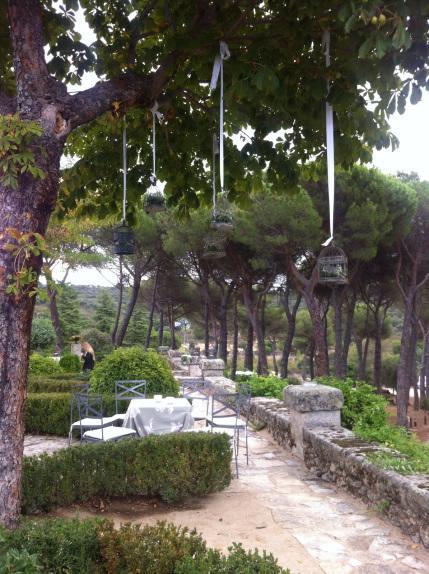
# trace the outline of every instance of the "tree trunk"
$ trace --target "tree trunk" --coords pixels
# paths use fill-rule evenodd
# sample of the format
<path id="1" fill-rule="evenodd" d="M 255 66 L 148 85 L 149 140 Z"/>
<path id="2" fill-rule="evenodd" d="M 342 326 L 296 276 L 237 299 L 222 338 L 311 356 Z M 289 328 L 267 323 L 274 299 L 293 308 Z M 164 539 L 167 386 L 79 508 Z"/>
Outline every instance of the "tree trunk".
<path id="1" fill-rule="evenodd" d="M 272 354 L 273 362 L 273 369 L 276 376 L 278 376 L 279 372 L 277 361 L 276 353 L 277 351 L 277 344 L 275 339 L 271 339 Z"/>
<path id="2" fill-rule="evenodd" d="M 315 375 L 314 363 L 315 345 L 314 340 L 310 343 L 308 356 L 309 360 L 309 367 L 310 379 L 314 381 Z"/>
<path id="3" fill-rule="evenodd" d="M 288 374 L 288 366 L 289 358 L 292 348 L 296 324 L 296 315 L 301 301 L 302 295 L 298 294 L 295 302 L 291 310 L 289 307 L 289 289 L 287 288 L 284 300 L 283 305 L 288 321 L 288 325 L 286 339 L 283 347 L 280 368 L 280 376 L 283 378 L 287 378 Z"/>
<path id="4" fill-rule="evenodd" d="M 314 350 L 315 377 L 328 376 L 329 374 L 329 366 L 327 358 L 327 343 L 326 338 L 325 325 L 321 315 L 320 305 L 314 296 L 309 296 L 305 294 L 304 295 L 313 325 Z"/>
<path id="5" fill-rule="evenodd" d="M 367 371 L 367 364 L 369 348 L 370 340 L 369 334 L 365 340 L 363 355 L 363 371 L 366 381 Z"/>
<path id="6" fill-rule="evenodd" d="M 355 308 L 356 308 L 357 297 L 355 292 L 353 292 L 347 306 L 347 313 L 346 326 L 344 331 L 343 344 L 342 357 L 342 361 L 343 365 L 342 370 L 345 376 L 347 376 L 348 368 L 348 359 L 349 351 L 352 339 L 353 325 Z"/>
<path id="7" fill-rule="evenodd" d="M 116 349 L 116 340 L 120 319 L 122 309 L 123 299 L 123 265 L 122 256 L 119 256 L 119 295 L 116 314 L 111 336 L 113 345 Z"/>
<path id="8" fill-rule="evenodd" d="M 129 324 L 133 312 L 139 296 L 141 281 L 141 276 L 139 273 L 135 273 L 134 278 L 131 294 L 123 319 L 116 338 L 116 346 L 118 347 L 122 346 Z"/>
<path id="9" fill-rule="evenodd" d="M 343 349 L 343 323 L 342 312 L 343 298 L 341 293 L 339 292 L 340 288 L 339 286 L 335 286 L 332 291 L 332 299 L 334 311 L 334 320 L 335 342 L 334 369 L 334 373 L 337 378 L 344 378 L 345 372 L 344 372 Z"/>
<path id="10" fill-rule="evenodd" d="M 59 165 L 63 144 L 52 135 L 43 135 L 33 150 L 37 164 L 45 173 L 45 179 L 37 180 L 27 173 L 19 177 L 19 184 L 17 190 L 0 186 L 0 404 L 0 522 L 7 527 L 13 527 L 17 524 L 20 514 L 21 475 L 24 433 L 24 420 L 23 416 L 25 400 L 30 342 L 31 324 L 35 300 L 30 294 L 37 286 L 43 258 L 31 254 L 26 258 L 10 250 L 5 245 L 16 245 L 16 237 L 10 235 L 9 230 L 13 230 L 27 245 L 34 244 L 34 233 L 45 235 L 50 215 L 55 205 L 59 176 Z M 16 264 L 23 272 L 27 270 L 34 274 L 31 282 L 21 284 L 16 273 Z M 7 293 L 6 289 L 13 282 L 17 290 L 16 293 Z M 36 13 L 27 16 L 37 20 L 40 15 Z M 37 54 L 34 54 L 34 68 L 37 63 Z M 29 106 L 31 97 L 27 94 Z"/>
<path id="11" fill-rule="evenodd" d="M 164 311 L 162 307 L 161 306 L 159 313 L 159 318 L 158 339 L 158 347 L 163 346 L 164 338 Z"/>
<path id="12" fill-rule="evenodd" d="M 243 295 L 243 299 L 248 315 L 248 317 L 252 324 L 254 335 L 256 336 L 258 351 L 258 374 L 263 375 L 268 375 L 268 369 L 267 358 L 265 348 L 265 340 L 261 323 L 258 314 L 258 306 L 254 304 L 253 297 L 252 286 L 248 284 L 244 284 L 242 289 Z"/>
<path id="13" fill-rule="evenodd" d="M 159 267 L 157 267 L 155 275 L 153 288 L 150 306 L 149 319 L 147 332 L 145 344 L 145 351 L 149 348 L 151 340 L 153 325 L 153 320 L 156 304 L 158 286 L 159 272 Z"/>
<path id="14" fill-rule="evenodd" d="M 358 365 L 357 372 L 357 376 L 358 380 L 365 380 L 365 369 L 363 353 L 363 340 L 359 337 L 355 336 L 354 340 L 355 342 L 357 353 Z"/>
<path id="15" fill-rule="evenodd" d="M 425 332 L 424 335 L 424 347 L 423 351 L 421 368 L 420 373 L 420 398 L 423 399 L 427 398 L 428 394 L 427 393 L 427 380 L 429 365 L 429 333 Z"/>
<path id="16" fill-rule="evenodd" d="M 177 349 L 177 345 L 175 327 L 175 323 L 174 308 L 172 303 L 170 303 L 168 309 L 168 316 L 170 332 L 171 340 L 171 347 L 174 351 L 175 350 Z"/>
<path id="17" fill-rule="evenodd" d="M 218 357 L 224 361 L 226 366 L 227 360 L 228 330 L 228 326 L 227 322 L 228 318 L 228 299 L 226 300 L 222 300 L 220 305 L 219 318 L 220 327 L 219 330 L 219 340 Z"/>
<path id="18" fill-rule="evenodd" d="M 61 354 L 63 351 L 64 346 L 63 339 L 63 335 L 61 327 L 60 318 L 57 303 L 57 289 L 51 287 L 48 280 L 47 287 L 47 291 L 49 300 L 49 304 L 51 320 L 54 329 L 55 335 L 55 352 Z"/>
<path id="19" fill-rule="evenodd" d="M 409 369 L 411 362 L 410 357 L 413 345 L 412 340 L 412 312 L 410 308 L 412 304 L 405 305 L 401 343 L 400 358 L 398 367 L 397 380 L 397 426 L 408 427 L 408 410 L 410 381 L 410 374 Z"/>
<path id="20" fill-rule="evenodd" d="M 237 303 L 238 305 L 237 297 L 234 297 L 233 316 L 233 342 L 231 362 L 230 375 L 233 381 L 236 377 L 237 366 L 238 350 L 238 320 Z"/>
<path id="21" fill-rule="evenodd" d="M 204 310 L 204 353 L 207 358 L 209 356 L 210 336 L 209 326 L 210 324 L 210 315 L 209 304 L 207 300 L 206 299 Z"/>
<path id="22" fill-rule="evenodd" d="M 382 326 L 379 315 L 378 311 L 374 316 L 376 329 L 375 335 L 374 352 L 374 364 L 373 383 L 379 393 L 380 393 L 382 389 L 381 380 L 382 352 L 381 335 L 382 330 Z"/>
<path id="23" fill-rule="evenodd" d="M 254 353 L 253 351 L 254 335 L 252 323 L 248 319 L 246 344 L 244 362 L 244 370 L 253 372 L 254 364 Z"/>

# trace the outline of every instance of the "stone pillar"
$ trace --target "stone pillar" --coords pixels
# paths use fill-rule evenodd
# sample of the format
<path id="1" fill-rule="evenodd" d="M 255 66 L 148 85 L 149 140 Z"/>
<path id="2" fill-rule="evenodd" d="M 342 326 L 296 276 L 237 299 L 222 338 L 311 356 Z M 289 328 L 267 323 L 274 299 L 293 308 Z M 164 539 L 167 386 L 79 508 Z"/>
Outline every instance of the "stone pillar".
<path id="1" fill-rule="evenodd" d="M 303 431 L 304 427 L 328 427 L 335 428 L 341 426 L 341 411 L 344 401 L 342 392 L 338 389 L 329 386 L 321 385 L 314 383 L 304 383 L 301 385 L 290 385 L 284 389 L 284 399 L 287 407 L 290 413 L 290 421 L 292 438 L 295 445 L 293 449 L 296 454 L 302 458 L 304 457 L 303 446 Z"/>
<path id="2" fill-rule="evenodd" d="M 76 355 L 80 357 L 82 352 L 81 343 L 71 343 L 70 351 L 72 355 Z"/>
<path id="3" fill-rule="evenodd" d="M 208 377 L 223 377 L 225 366 L 225 362 L 221 359 L 213 359 L 201 358 L 200 361 L 201 373 L 204 380 Z"/>

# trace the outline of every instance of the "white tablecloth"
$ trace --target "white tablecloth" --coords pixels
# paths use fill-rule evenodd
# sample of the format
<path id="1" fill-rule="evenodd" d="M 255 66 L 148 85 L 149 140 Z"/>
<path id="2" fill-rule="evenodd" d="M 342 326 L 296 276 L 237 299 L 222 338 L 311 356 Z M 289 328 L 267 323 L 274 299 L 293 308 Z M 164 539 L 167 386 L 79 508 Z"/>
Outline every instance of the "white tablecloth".
<path id="1" fill-rule="evenodd" d="M 165 398 L 160 400 L 150 399 L 132 399 L 127 410 L 123 424 L 124 427 L 135 429 L 139 436 L 146 436 L 150 434 L 165 434 L 175 432 L 179 432 L 186 429 L 192 428 L 194 421 L 191 413 L 192 407 L 189 401 L 184 398 L 177 398 L 169 399 Z"/>

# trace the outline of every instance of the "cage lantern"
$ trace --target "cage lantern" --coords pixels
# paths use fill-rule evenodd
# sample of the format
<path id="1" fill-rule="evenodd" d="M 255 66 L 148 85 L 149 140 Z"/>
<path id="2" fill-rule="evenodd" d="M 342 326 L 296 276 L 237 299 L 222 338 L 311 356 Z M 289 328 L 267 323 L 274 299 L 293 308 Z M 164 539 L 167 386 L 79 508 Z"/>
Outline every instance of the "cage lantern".
<path id="1" fill-rule="evenodd" d="M 126 225 L 124 223 L 115 229 L 113 236 L 113 243 L 114 253 L 117 255 L 130 255 L 134 254 L 134 233 L 132 229 Z"/>
<path id="2" fill-rule="evenodd" d="M 318 277 L 319 283 L 327 285 L 337 285 L 346 284 L 348 281 L 348 262 L 347 257 L 342 249 L 336 246 L 331 243 L 331 244 L 323 249 L 320 254 L 317 261 L 318 271 Z"/>
<path id="3" fill-rule="evenodd" d="M 144 210 L 146 213 L 151 215 L 163 211 L 166 207 L 166 203 L 164 194 L 161 191 L 158 190 L 154 191 L 148 191 L 145 193 L 143 202 Z"/>
<path id="4" fill-rule="evenodd" d="M 204 241 L 204 248 L 202 256 L 204 259 L 211 260 L 224 258 L 226 256 L 225 247 L 225 243 L 226 239 L 224 234 L 216 230 L 212 230 L 212 231 L 208 233 Z"/>

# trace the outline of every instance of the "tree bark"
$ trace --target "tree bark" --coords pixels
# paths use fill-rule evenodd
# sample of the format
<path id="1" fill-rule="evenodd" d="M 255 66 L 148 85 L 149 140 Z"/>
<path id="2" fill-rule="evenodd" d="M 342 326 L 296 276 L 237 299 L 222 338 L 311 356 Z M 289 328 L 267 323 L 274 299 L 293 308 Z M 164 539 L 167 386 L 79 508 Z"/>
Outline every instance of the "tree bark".
<path id="1" fill-rule="evenodd" d="M 158 347 L 163 346 L 164 336 L 164 311 L 162 307 L 161 307 L 159 311 L 159 318 L 158 339 Z"/>
<path id="2" fill-rule="evenodd" d="M 171 340 L 171 347 L 173 350 L 177 350 L 177 345 L 175 327 L 175 323 L 174 308 L 172 303 L 169 303 L 168 308 L 168 316 L 170 332 Z"/>
<path id="3" fill-rule="evenodd" d="M 272 351 L 273 365 L 273 369 L 276 376 L 278 376 L 279 372 L 276 354 L 277 350 L 277 344 L 275 339 L 273 337 L 270 341 L 271 343 Z"/>
<path id="4" fill-rule="evenodd" d="M 379 393 L 381 392 L 381 377 L 382 355 L 382 346 L 381 342 L 382 334 L 382 322 L 379 315 L 379 307 L 374 315 L 375 326 L 374 357 L 374 364 L 373 383 Z"/>
<path id="5" fill-rule="evenodd" d="M 282 352 L 282 356 L 280 366 L 280 376 L 283 378 L 287 378 L 288 374 L 288 364 L 290 355 L 292 348 L 296 324 L 296 317 L 302 297 L 303 296 L 299 293 L 291 310 L 289 306 L 289 296 L 290 292 L 287 286 L 285 295 L 282 299 L 283 305 L 288 322 L 287 334 L 286 337 Z"/>
<path id="6" fill-rule="evenodd" d="M 400 357 L 398 368 L 397 381 L 397 422 L 398 426 L 408 427 L 408 406 L 409 400 L 410 378 L 409 366 L 411 362 L 409 357 L 412 353 L 412 322 L 411 309 L 406 306 L 404 312 L 403 328 L 402 331 Z"/>
<path id="7" fill-rule="evenodd" d="M 345 289 L 338 286 L 335 286 L 332 290 L 332 299 L 334 311 L 334 320 L 335 342 L 334 369 L 334 373 L 336 377 L 342 379 L 345 374 L 344 370 L 343 351 L 343 319 L 342 314 L 343 300 L 343 296 L 339 289 Z"/>
<path id="8" fill-rule="evenodd" d="M 309 351 L 308 355 L 309 359 L 309 366 L 310 380 L 314 380 L 315 377 L 314 360 L 315 345 L 314 340 L 312 340 L 309 347 Z"/>
<path id="9" fill-rule="evenodd" d="M 345 376 L 347 376 L 348 368 L 348 359 L 349 351 L 352 339 L 353 326 L 354 316 L 357 300 L 357 296 L 355 292 L 353 292 L 348 302 L 347 307 L 347 313 L 346 326 L 344 332 L 343 344 L 342 357 L 342 361 L 343 365 L 342 370 Z"/>
<path id="10" fill-rule="evenodd" d="M 266 296 L 264 295 L 258 299 L 258 303 L 256 308 L 256 312 L 260 322 L 261 335 L 263 342 L 263 346 L 266 359 L 267 363 L 267 373 L 268 371 L 268 360 L 266 356 L 266 348 L 265 344 L 266 336 L 265 313 L 266 301 Z M 259 348 L 258 350 L 258 356 L 257 373 L 260 375 L 264 374 L 263 371 L 263 367 L 260 360 Z"/>
<path id="11" fill-rule="evenodd" d="M 255 304 L 253 295 L 252 284 L 244 283 L 242 287 L 243 299 L 248 315 L 249 320 L 252 323 L 253 331 L 256 337 L 258 350 L 258 357 L 259 375 L 268 375 L 268 367 L 265 346 L 265 341 L 262 326 L 259 319 L 258 312 L 258 307 L 257 303 Z"/>
<path id="12" fill-rule="evenodd" d="M 157 267 L 155 274 L 154 282 L 150 306 L 149 317 L 148 327 L 145 344 L 145 351 L 149 348 L 151 340 L 153 325 L 153 320 L 156 303 L 159 275 L 159 267 Z"/>
<path id="13" fill-rule="evenodd" d="M 233 311 L 233 321 L 232 319 L 233 327 L 233 334 L 231 364 L 230 375 L 233 381 L 236 377 L 237 366 L 238 352 L 238 311 L 237 309 L 238 303 L 236 295 L 234 298 Z"/>
<path id="14" fill-rule="evenodd" d="M 365 380 L 365 370 L 363 352 L 363 342 L 362 338 L 355 336 L 354 339 L 356 347 L 357 353 L 358 363 L 357 376 L 358 380 Z"/>
<path id="15" fill-rule="evenodd" d="M 135 274 L 134 278 L 130 298 L 126 310 L 116 337 L 116 346 L 118 347 L 122 346 L 135 306 L 137 302 L 140 290 L 141 280 L 141 274 Z"/>
<path id="16" fill-rule="evenodd" d="M 122 256 L 119 256 L 119 295 L 116 314 L 111 337 L 112 343 L 116 349 L 117 344 L 116 340 L 117 336 L 122 308 L 123 300 L 123 265 Z"/>
<path id="17" fill-rule="evenodd" d="M 210 336 L 209 326 L 210 324 L 210 317 L 209 304 L 207 300 L 205 301 L 204 312 L 204 353 L 207 358 L 209 356 Z"/>
<path id="18" fill-rule="evenodd" d="M 253 372 L 254 364 L 254 354 L 253 349 L 254 337 L 254 333 L 252 324 L 250 320 L 248 320 L 247 331 L 246 344 L 244 362 L 244 370 Z"/>

